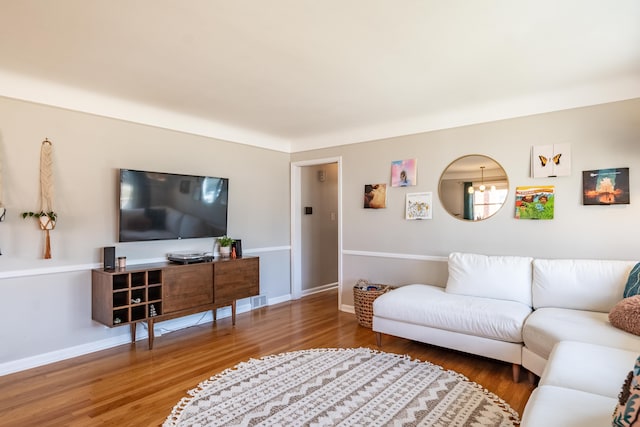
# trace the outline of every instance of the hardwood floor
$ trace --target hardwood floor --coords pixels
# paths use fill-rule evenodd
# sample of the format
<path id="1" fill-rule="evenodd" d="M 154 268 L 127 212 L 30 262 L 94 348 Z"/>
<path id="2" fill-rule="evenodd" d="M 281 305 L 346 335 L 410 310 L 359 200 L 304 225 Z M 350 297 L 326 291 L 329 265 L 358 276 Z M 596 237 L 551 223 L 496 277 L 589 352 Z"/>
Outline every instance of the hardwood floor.
<path id="1" fill-rule="evenodd" d="M 161 425 L 175 404 L 202 381 L 247 359 L 294 350 L 327 347 L 368 347 L 376 349 L 374 332 L 358 325 L 354 315 L 337 311 L 337 294 L 335 290 L 309 296 L 299 300 L 238 314 L 236 327 L 232 327 L 230 318 L 218 320 L 215 326 L 209 323 L 162 335 L 155 340 L 154 349 L 149 352 L 146 340 L 132 345 L 125 345 L 26 371 L 0 377 L 0 426 L 156 426 Z M 511 380 L 511 365 L 384 335 L 382 351 L 409 355 L 459 372 L 501 397 L 520 415 L 533 388 L 523 377 L 518 384 Z"/>

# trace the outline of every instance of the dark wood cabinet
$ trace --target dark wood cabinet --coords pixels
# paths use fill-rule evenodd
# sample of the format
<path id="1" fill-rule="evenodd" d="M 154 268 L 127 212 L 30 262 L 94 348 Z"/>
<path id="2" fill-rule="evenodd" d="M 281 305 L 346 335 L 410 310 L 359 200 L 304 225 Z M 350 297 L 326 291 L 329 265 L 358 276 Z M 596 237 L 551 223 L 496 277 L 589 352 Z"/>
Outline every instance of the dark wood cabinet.
<path id="1" fill-rule="evenodd" d="M 215 299 L 216 304 L 221 306 L 228 305 L 235 300 L 243 298 L 241 295 L 249 295 L 253 296 L 259 294 L 259 258 L 245 258 L 241 264 L 228 263 L 222 262 L 213 264 L 213 276 Z"/>
<path id="2" fill-rule="evenodd" d="M 259 295 L 259 257 L 245 257 L 236 259 L 217 259 L 211 262 L 181 265 L 164 263 L 134 266 L 122 269 L 106 270 L 98 269 L 92 270 L 92 319 L 111 327 L 130 324 L 132 341 L 135 341 L 136 322 L 144 321 L 148 323 L 149 337 L 149 349 L 154 345 L 153 325 L 155 321 L 161 321 L 213 309 L 214 321 L 217 307 L 232 306 L 232 322 L 235 326 L 237 300 Z"/>
<path id="3" fill-rule="evenodd" d="M 163 270 L 164 276 L 163 296 L 164 308 L 164 313 L 167 314 L 200 306 L 213 304 L 214 300 L 214 280 L 211 263 L 205 264 L 197 264 L 170 266 Z"/>

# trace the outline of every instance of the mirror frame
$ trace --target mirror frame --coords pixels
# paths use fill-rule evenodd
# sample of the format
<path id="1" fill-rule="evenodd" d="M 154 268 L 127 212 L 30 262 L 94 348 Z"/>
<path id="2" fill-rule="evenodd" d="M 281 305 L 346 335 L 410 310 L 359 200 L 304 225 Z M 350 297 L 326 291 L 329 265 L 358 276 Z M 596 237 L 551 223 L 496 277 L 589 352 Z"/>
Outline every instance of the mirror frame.
<path id="1" fill-rule="evenodd" d="M 505 169 L 501 164 L 494 159 L 486 155 L 480 154 L 468 154 L 455 159 L 447 165 L 441 174 L 438 183 L 438 195 L 442 206 L 447 213 L 458 220 L 468 222 L 477 222 L 486 220 L 493 217 L 503 208 L 507 201 L 509 194 L 509 179 Z M 487 217 L 478 219 L 468 219 L 463 217 L 463 214 L 457 215 L 452 210 L 450 204 L 443 195 L 443 182 L 447 173 L 451 173 L 451 169 L 456 163 L 460 164 L 464 160 L 473 157 L 483 158 L 477 162 L 479 168 L 483 162 L 488 164 L 495 165 L 494 169 L 501 169 L 502 175 L 485 177 L 490 182 L 499 177 L 501 183 L 503 174 L 506 187 L 507 193 L 502 204 L 497 210 Z M 477 172 L 473 175 L 480 177 L 481 172 Z M 467 178 L 471 181 L 477 181 L 477 179 L 471 178 Z M 462 177 L 461 176 L 460 180 L 467 179 Z"/>

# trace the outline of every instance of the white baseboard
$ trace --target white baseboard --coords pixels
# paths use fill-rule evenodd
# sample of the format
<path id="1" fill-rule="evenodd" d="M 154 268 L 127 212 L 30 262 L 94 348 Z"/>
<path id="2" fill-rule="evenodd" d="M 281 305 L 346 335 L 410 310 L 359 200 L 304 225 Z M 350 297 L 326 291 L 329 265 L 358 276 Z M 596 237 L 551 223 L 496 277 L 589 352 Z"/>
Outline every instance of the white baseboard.
<path id="1" fill-rule="evenodd" d="M 18 372 L 80 356 L 95 352 L 130 343 L 129 327 L 121 328 L 124 333 L 113 337 L 91 342 L 58 350 L 3 363 L 0 363 L 0 376 Z M 205 312 L 154 323 L 154 335 L 158 337 L 168 333 L 205 323 L 211 323 L 213 319 L 212 311 Z M 136 327 L 136 341 L 147 339 L 148 335 L 146 323 L 142 323 L 141 327 Z M 272 305 L 292 300 L 291 294 L 268 299 L 267 305 Z M 231 307 L 224 307 L 217 310 L 217 319 L 221 319 L 231 317 Z M 248 302 L 237 305 L 237 313 L 244 313 L 252 310 L 250 300 L 245 300 Z"/>
<path id="2" fill-rule="evenodd" d="M 338 288 L 338 282 L 328 284 L 314 287 L 310 289 L 302 290 L 301 294 L 303 297 L 306 296 Z"/>
<path id="3" fill-rule="evenodd" d="M 355 309 L 353 305 L 348 305 L 342 304 L 340 307 L 340 311 L 347 312 L 353 314 L 355 314 Z"/>
<path id="4" fill-rule="evenodd" d="M 121 328 L 124 333 L 117 336 L 66 348 L 0 364 L 0 376 L 6 375 L 17 372 L 53 363 L 99 351 L 130 343 L 129 327 Z M 172 332 L 204 323 L 211 323 L 214 319 L 211 311 L 201 313 L 164 321 L 154 324 L 154 333 L 156 337 Z M 142 323 L 141 327 L 136 327 L 136 341 L 147 339 L 148 333 L 146 323 Z M 231 317 L 231 307 L 218 308 L 217 319 Z M 251 304 L 237 305 L 237 313 L 251 312 Z"/>
<path id="5" fill-rule="evenodd" d="M 67 348 L 37 355 L 0 364 L 0 376 L 6 375 L 17 372 L 53 363 L 83 355 L 125 344 L 130 343 L 130 335 L 127 327 L 127 333 L 122 335 Z"/>

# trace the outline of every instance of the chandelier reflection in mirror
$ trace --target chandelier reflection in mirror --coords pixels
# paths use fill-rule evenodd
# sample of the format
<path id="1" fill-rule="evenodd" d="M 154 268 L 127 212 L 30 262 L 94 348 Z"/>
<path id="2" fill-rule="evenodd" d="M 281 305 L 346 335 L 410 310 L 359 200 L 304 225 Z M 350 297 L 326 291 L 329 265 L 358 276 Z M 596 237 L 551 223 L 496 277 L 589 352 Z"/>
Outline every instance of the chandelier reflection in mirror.
<path id="1" fill-rule="evenodd" d="M 446 168 L 441 177 L 439 185 L 439 194 L 443 207 L 453 216 L 461 220 L 474 221 L 486 219 L 492 216 L 504 205 L 508 192 L 508 180 L 504 169 L 494 160 L 489 157 L 481 155 L 468 155 L 455 160 Z"/>

